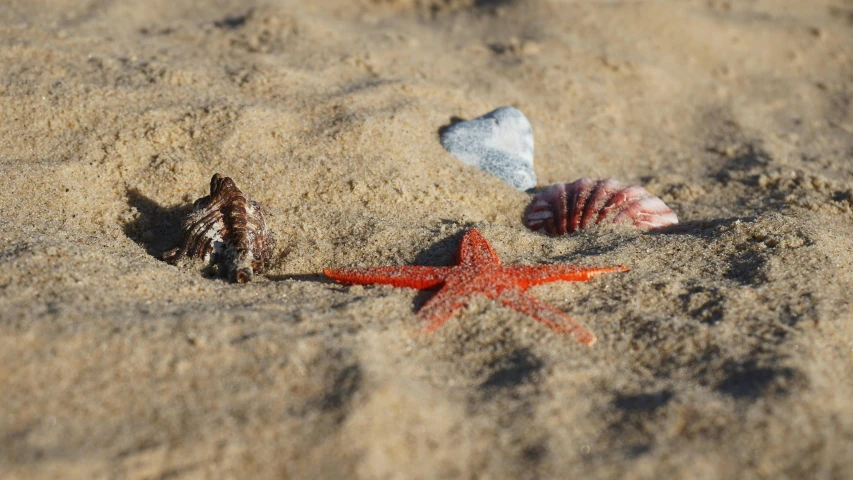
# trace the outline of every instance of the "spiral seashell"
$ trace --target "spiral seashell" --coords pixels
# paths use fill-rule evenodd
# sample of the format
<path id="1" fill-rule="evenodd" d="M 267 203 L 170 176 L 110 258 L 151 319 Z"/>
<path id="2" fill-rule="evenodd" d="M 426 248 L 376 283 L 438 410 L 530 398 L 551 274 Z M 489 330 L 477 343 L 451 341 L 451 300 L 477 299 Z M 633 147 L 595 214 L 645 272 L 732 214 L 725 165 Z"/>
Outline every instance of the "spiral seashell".
<path id="1" fill-rule="evenodd" d="M 276 241 L 266 228 L 263 208 L 257 202 L 248 200 L 230 177 L 224 177 L 217 173 L 211 178 L 210 195 L 194 201 L 193 210 L 182 222 L 183 238 L 180 246 L 163 254 L 162 259 L 173 264 L 185 258 L 196 258 L 211 263 L 212 269 L 221 273 L 233 282 L 244 283 L 251 281 L 254 273 L 263 271 L 271 257 Z"/>
<path id="2" fill-rule="evenodd" d="M 642 229 L 656 229 L 679 223 L 676 214 L 657 197 L 653 196 L 641 186 L 628 186 L 614 179 L 596 180 L 582 178 L 568 184 L 555 184 L 535 195 L 525 214 L 524 220 L 529 229 L 552 235 L 561 235 L 590 227 L 608 219 L 614 223 L 631 222 L 634 227 Z"/>

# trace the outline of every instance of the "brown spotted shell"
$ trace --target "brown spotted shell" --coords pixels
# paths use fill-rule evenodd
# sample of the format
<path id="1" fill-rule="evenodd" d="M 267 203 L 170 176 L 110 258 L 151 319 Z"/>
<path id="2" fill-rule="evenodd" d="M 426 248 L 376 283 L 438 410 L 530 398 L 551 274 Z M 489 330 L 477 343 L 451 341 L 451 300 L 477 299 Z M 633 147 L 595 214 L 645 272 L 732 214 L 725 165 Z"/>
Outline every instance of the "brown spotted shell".
<path id="1" fill-rule="evenodd" d="M 676 214 L 657 197 L 652 195 L 642 187 L 626 185 L 614 179 L 597 180 L 582 178 L 568 184 L 555 184 L 536 194 L 525 212 L 524 220 L 528 228 L 551 235 L 561 235 L 590 227 L 606 220 L 616 223 L 625 222 L 641 229 L 656 229 L 679 223 Z"/>
<path id="2" fill-rule="evenodd" d="M 231 178 L 222 176 L 217 173 L 211 179 L 210 194 L 195 201 L 193 205 L 193 211 L 182 222 L 183 239 L 180 246 L 163 254 L 162 258 L 166 261 L 174 264 L 185 258 L 197 258 L 209 263 L 232 282 L 245 283 L 251 280 L 255 272 L 261 272 L 267 267 L 276 243 L 272 235 L 266 228 L 263 208 L 256 202 L 247 199 Z"/>

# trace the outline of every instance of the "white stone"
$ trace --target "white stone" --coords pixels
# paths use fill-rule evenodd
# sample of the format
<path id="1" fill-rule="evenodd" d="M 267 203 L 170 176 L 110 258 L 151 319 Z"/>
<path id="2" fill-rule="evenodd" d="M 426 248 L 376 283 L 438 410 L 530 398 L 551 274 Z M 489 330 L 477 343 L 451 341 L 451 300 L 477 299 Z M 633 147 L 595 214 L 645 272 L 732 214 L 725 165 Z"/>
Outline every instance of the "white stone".
<path id="1" fill-rule="evenodd" d="M 533 168 L 534 140 L 531 124 L 521 111 L 513 107 L 508 106 L 499 108 L 473 120 L 460 122 L 449 127 L 440 135 L 440 140 L 445 149 L 462 162 L 490 173 L 521 190 L 527 190 L 536 186 L 536 175 Z"/>

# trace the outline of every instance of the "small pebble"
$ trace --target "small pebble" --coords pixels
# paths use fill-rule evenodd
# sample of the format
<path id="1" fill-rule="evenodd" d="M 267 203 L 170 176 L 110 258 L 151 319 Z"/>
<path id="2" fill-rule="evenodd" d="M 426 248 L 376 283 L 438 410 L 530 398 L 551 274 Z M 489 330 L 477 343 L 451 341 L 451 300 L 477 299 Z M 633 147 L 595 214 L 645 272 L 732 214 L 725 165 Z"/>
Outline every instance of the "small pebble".
<path id="1" fill-rule="evenodd" d="M 455 157 L 465 163 L 490 173 L 521 190 L 527 190 L 536 186 L 536 176 L 533 166 L 534 139 L 531 124 L 520 110 L 509 106 L 499 108 L 473 120 L 460 122 L 450 126 L 441 134 L 440 139 L 442 146 Z"/>

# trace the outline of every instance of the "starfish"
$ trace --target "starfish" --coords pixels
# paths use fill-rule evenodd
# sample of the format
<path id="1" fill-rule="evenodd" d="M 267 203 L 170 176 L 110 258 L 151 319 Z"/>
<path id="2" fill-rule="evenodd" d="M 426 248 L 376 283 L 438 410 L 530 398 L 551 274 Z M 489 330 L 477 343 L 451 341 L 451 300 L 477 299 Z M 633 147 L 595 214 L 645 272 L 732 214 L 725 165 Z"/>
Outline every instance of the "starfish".
<path id="1" fill-rule="evenodd" d="M 596 342 L 596 337 L 574 321 L 571 317 L 525 292 L 529 287 L 556 281 L 586 281 L 599 274 L 628 271 L 630 267 L 590 267 L 573 265 L 502 266 L 495 251 L 479 231 L 472 229 L 465 233 L 456 254 L 457 262 L 455 266 L 445 267 L 411 266 L 386 266 L 351 269 L 324 269 L 323 273 L 328 278 L 347 285 L 382 284 L 420 289 L 442 288 L 425 303 L 418 313 L 418 317 L 427 322 L 427 331 L 431 332 L 442 326 L 448 319 L 478 296 L 484 296 L 497 301 L 507 307 L 527 315 L 557 332 L 566 333 L 584 344 L 591 345 Z"/>

